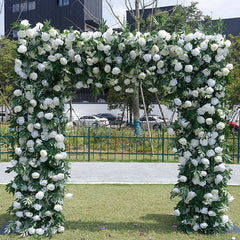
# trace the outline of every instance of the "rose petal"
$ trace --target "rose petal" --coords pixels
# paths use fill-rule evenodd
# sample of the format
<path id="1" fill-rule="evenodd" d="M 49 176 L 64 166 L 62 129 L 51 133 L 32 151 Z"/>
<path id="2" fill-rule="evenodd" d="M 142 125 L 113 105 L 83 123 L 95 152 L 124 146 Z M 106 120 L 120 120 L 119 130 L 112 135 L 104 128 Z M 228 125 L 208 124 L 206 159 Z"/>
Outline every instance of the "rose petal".
<path id="1" fill-rule="evenodd" d="M 101 226 L 101 229 L 104 230 L 106 228 L 103 226 Z"/>
<path id="2" fill-rule="evenodd" d="M 171 226 L 174 228 L 177 228 L 177 226 L 175 225 Z"/>
<path id="3" fill-rule="evenodd" d="M 112 234 L 109 234 L 109 237 L 112 237 Z"/>
<path id="4" fill-rule="evenodd" d="M 152 240 L 152 237 L 150 236 L 148 236 L 148 239 Z"/>
<path id="5" fill-rule="evenodd" d="M 138 224 L 136 223 L 133 224 L 136 226 L 138 226 Z"/>
<path id="6" fill-rule="evenodd" d="M 143 236 L 143 232 L 140 232 L 140 236 Z"/>

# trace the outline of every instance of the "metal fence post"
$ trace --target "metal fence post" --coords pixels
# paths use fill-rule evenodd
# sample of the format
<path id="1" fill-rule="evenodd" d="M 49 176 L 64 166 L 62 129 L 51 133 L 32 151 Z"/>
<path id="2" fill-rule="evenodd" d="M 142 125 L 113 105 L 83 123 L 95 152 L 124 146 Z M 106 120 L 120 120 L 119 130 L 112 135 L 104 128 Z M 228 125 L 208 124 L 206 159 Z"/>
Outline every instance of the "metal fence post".
<path id="1" fill-rule="evenodd" d="M 238 129 L 238 152 L 237 159 L 237 163 L 239 163 L 240 157 L 240 129 Z"/>
<path id="2" fill-rule="evenodd" d="M 90 127 L 88 127 L 88 163 L 90 160 Z"/>
<path id="3" fill-rule="evenodd" d="M 162 128 L 162 162 L 164 162 L 164 139 L 165 141 L 164 136 L 164 128 Z"/>

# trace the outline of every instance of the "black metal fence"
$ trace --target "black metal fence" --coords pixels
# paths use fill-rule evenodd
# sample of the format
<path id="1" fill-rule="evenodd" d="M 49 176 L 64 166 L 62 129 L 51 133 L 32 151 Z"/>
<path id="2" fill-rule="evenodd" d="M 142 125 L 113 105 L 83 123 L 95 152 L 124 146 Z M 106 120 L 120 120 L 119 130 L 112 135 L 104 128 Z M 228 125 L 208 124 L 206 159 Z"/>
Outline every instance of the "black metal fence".
<path id="1" fill-rule="evenodd" d="M 69 131 L 68 130 L 65 141 L 66 149 L 70 161 L 80 161 L 78 162 L 86 161 L 131 162 L 177 162 L 176 156 L 172 150 L 174 138 L 169 136 L 166 130 L 162 129 L 151 129 L 151 139 L 153 147 L 153 153 L 152 151 L 149 136 L 146 129 L 142 129 L 142 137 L 135 137 L 133 128 L 122 128 L 122 129 L 102 127 L 93 128 L 87 127 L 76 127 Z M 14 146 L 7 146 L 6 143 L 12 136 L 9 134 L 7 126 L 1 126 L 0 131 L 0 161 L 10 161 L 10 154 Z M 240 130 L 232 132 L 230 137 L 227 140 L 230 150 L 233 163 L 239 163 L 240 157 Z"/>

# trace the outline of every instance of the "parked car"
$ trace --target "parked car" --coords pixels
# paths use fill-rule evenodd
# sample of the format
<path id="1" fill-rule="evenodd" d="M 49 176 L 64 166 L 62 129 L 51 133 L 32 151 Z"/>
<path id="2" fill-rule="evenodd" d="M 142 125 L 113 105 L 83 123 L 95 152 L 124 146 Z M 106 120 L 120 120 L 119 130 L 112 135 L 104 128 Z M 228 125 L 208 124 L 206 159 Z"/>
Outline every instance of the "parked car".
<path id="1" fill-rule="evenodd" d="M 113 115 L 114 114 L 108 113 L 102 113 L 95 115 L 98 117 L 103 117 L 108 119 L 110 125 L 116 125 L 121 123 L 121 117 Z"/>
<path id="2" fill-rule="evenodd" d="M 162 117 L 157 115 L 150 115 L 149 117 L 148 115 L 148 120 L 150 127 L 151 128 L 156 129 L 160 128 L 160 129 L 165 126 L 165 125 L 164 121 Z M 142 127 L 147 128 L 147 121 L 145 116 L 140 118 L 140 122 Z M 168 123 L 168 119 L 166 119 L 167 125 Z"/>
<path id="3" fill-rule="evenodd" d="M 109 125 L 109 123 L 108 119 L 102 117 L 92 116 L 83 116 L 81 117 L 77 120 L 73 121 L 73 124 L 76 126 L 85 126 L 89 127 L 94 126 L 105 126 Z"/>
<path id="4" fill-rule="evenodd" d="M 237 120 L 235 121 L 229 121 L 228 124 L 229 125 L 231 129 L 238 131 L 239 129 L 239 121 Z"/>

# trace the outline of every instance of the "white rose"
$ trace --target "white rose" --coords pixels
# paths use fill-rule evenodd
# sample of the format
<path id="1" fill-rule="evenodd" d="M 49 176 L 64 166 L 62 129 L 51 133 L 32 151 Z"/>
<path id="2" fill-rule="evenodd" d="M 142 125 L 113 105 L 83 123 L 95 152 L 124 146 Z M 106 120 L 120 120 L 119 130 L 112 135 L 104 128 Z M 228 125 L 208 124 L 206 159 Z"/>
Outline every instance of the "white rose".
<path id="1" fill-rule="evenodd" d="M 23 45 L 20 45 L 17 50 L 19 53 L 23 54 L 27 52 L 27 47 Z"/>
<path id="2" fill-rule="evenodd" d="M 200 144 L 203 146 L 207 146 L 208 144 L 208 140 L 206 139 L 200 139 Z"/>
<path id="3" fill-rule="evenodd" d="M 205 229 L 209 226 L 208 225 L 207 223 L 201 223 L 200 226 L 200 228 Z"/>
<path id="4" fill-rule="evenodd" d="M 46 186 L 48 182 L 47 180 L 41 180 L 40 183 L 41 186 Z"/>
<path id="5" fill-rule="evenodd" d="M 138 75 L 138 79 L 143 80 L 146 78 L 146 74 L 142 72 Z"/>
<path id="6" fill-rule="evenodd" d="M 227 76 L 229 73 L 230 72 L 228 68 L 223 68 L 222 70 L 222 74 L 223 76 Z"/>
<path id="7" fill-rule="evenodd" d="M 206 55 L 203 56 L 203 60 L 208 63 L 212 62 L 211 61 L 211 57 L 210 56 L 206 54 Z"/>
<path id="8" fill-rule="evenodd" d="M 111 67 L 108 63 L 106 66 L 105 64 L 104 70 L 107 74 L 108 73 L 111 71 Z"/>
<path id="9" fill-rule="evenodd" d="M 43 116 L 48 120 L 51 120 L 53 117 L 54 116 L 53 113 L 47 113 Z"/>
<path id="10" fill-rule="evenodd" d="M 18 106 L 14 107 L 14 112 L 17 113 L 22 111 L 22 106 Z"/>
<path id="11" fill-rule="evenodd" d="M 33 106 L 31 107 L 36 107 L 37 105 L 37 101 L 33 99 L 29 101 L 31 102 L 29 103 Z"/>
<path id="12" fill-rule="evenodd" d="M 207 94 L 211 95 L 214 91 L 215 90 L 211 87 L 207 87 L 205 91 L 206 91 Z"/>
<path id="13" fill-rule="evenodd" d="M 214 51 L 216 51 L 218 49 L 218 45 L 216 44 L 212 44 L 211 46 L 211 50 Z"/>
<path id="14" fill-rule="evenodd" d="M 158 36 L 160 39 L 167 40 L 167 41 L 171 39 L 171 35 L 167 32 L 165 30 L 161 30 L 158 32 Z"/>
<path id="15" fill-rule="evenodd" d="M 221 122 L 220 122 L 216 124 L 217 129 L 222 130 L 225 128 L 225 123 Z"/>
<path id="16" fill-rule="evenodd" d="M 21 148 L 15 148 L 15 154 L 19 156 L 20 156 L 22 152 Z"/>
<path id="17" fill-rule="evenodd" d="M 53 28 L 52 27 L 49 31 L 50 36 L 52 37 L 56 37 L 57 33 L 57 32 L 58 31 Z"/>
<path id="18" fill-rule="evenodd" d="M 170 86 L 176 86 L 178 82 L 177 83 L 177 79 L 172 79 L 169 83 Z"/>
<path id="19" fill-rule="evenodd" d="M 198 48 L 193 49 L 191 50 L 191 54 L 194 56 L 198 56 L 200 53 L 200 49 Z"/>
<path id="20" fill-rule="evenodd" d="M 207 118 L 206 120 L 206 124 L 209 125 L 211 125 L 213 122 L 212 118 Z"/>
<path id="21" fill-rule="evenodd" d="M 51 191 L 55 190 L 55 185 L 53 184 L 48 184 L 47 187 L 48 190 Z"/>
<path id="22" fill-rule="evenodd" d="M 120 74 L 121 70 L 117 67 L 114 67 L 112 70 L 112 74 L 115 75 L 116 75 Z"/>
<path id="23" fill-rule="evenodd" d="M 198 97 L 199 94 L 197 90 L 194 90 L 191 92 L 193 97 Z"/>
<path id="24" fill-rule="evenodd" d="M 65 195 L 65 199 L 68 200 L 72 198 L 73 196 L 74 195 L 70 193 L 66 193 Z"/>
<path id="25" fill-rule="evenodd" d="M 213 159 L 215 159 L 215 162 L 219 163 L 222 162 L 222 157 L 221 156 L 217 156 Z"/>
<path id="26" fill-rule="evenodd" d="M 30 79 L 35 80 L 38 78 L 38 74 L 34 72 L 32 72 L 29 76 Z"/>
<path id="27" fill-rule="evenodd" d="M 114 90 L 116 91 L 120 91 L 122 88 L 119 86 L 114 86 Z"/>
<path id="28" fill-rule="evenodd" d="M 174 132 L 173 128 L 168 128 L 168 130 L 167 130 L 169 135 L 172 136 L 176 133 Z"/>
<path id="29" fill-rule="evenodd" d="M 30 228 L 28 228 L 28 232 L 31 236 L 32 235 L 36 233 L 36 230 L 32 227 Z"/>
<path id="30" fill-rule="evenodd" d="M 187 145 L 187 140 L 185 138 L 181 138 L 177 141 L 182 145 Z"/>
<path id="31" fill-rule="evenodd" d="M 216 180 L 214 180 L 216 185 L 218 185 L 223 179 L 222 175 L 218 174 L 215 179 Z"/>
<path id="32" fill-rule="evenodd" d="M 201 124 L 205 123 L 205 121 L 204 117 L 200 116 L 197 117 L 197 121 L 200 125 Z"/>
<path id="33" fill-rule="evenodd" d="M 174 215 L 176 216 L 180 216 L 181 214 L 179 210 L 177 209 L 175 210 L 174 211 Z"/>
<path id="34" fill-rule="evenodd" d="M 191 65 L 186 65 L 185 68 L 185 72 L 191 73 L 193 70 L 193 66 Z"/>
<path id="35" fill-rule="evenodd" d="M 43 157 L 47 157 L 47 155 L 48 155 L 46 150 L 41 150 L 40 152 L 40 156 Z"/>
<path id="36" fill-rule="evenodd" d="M 21 96 L 22 95 L 22 91 L 18 89 L 14 91 L 13 94 L 17 97 Z"/>
<path id="37" fill-rule="evenodd" d="M 161 57 L 160 56 L 159 54 L 154 54 L 153 59 L 153 61 L 157 62 L 158 61 L 159 61 Z"/>
<path id="38" fill-rule="evenodd" d="M 37 228 L 36 230 L 36 234 L 42 236 L 44 233 L 44 229 L 40 228 Z"/>
<path id="39" fill-rule="evenodd" d="M 201 163 L 205 165 L 209 165 L 210 163 L 210 161 L 206 158 L 202 158 L 201 161 Z"/>
<path id="40" fill-rule="evenodd" d="M 58 227 L 58 230 L 56 230 L 60 233 L 63 233 L 65 230 L 66 229 L 62 226 Z"/>
<path id="41" fill-rule="evenodd" d="M 179 179 L 180 182 L 186 182 L 187 181 L 187 177 L 185 176 L 180 176 Z"/>
<path id="42" fill-rule="evenodd" d="M 26 36 L 26 31 L 24 30 L 20 30 L 17 32 L 17 36 L 20 38 L 25 38 Z"/>
<path id="43" fill-rule="evenodd" d="M 223 148 L 219 147 L 217 147 L 214 149 L 217 154 L 221 154 L 223 150 Z"/>
<path id="44" fill-rule="evenodd" d="M 132 60 L 136 59 L 137 55 L 135 51 L 133 49 L 131 52 L 130 50 L 130 55 L 131 59 L 134 59 Z"/>
<path id="45" fill-rule="evenodd" d="M 42 206 L 41 205 L 36 203 L 36 204 L 33 205 L 34 209 L 38 211 L 41 210 Z"/>
<path id="46" fill-rule="evenodd" d="M 191 43 L 187 43 L 184 47 L 186 51 L 191 51 L 192 49 L 192 44 Z"/>
<path id="47" fill-rule="evenodd" d="M 143 47 L 146 45 L 146 40 L 145 39 L 141 37 L 142 38 L 137 39 L 139 40 L 137 41 L 140 46 Z"/>
<path id="48" fill-rule="evenodd" d="M 180 106 L 182 103 L 180 99 L 179 98 L 175 98 L 174 100 L 174 104 L 178 106 Z"/>
<path id="49" fill-rule="evenodd" d="M 33 172 L 35 173 L 32 173 L 32 178 L 34 179 L 38 179 L 40 176 L 41 175 L 37 172 Z"/>
<path id="50" fill-rule="evenodd" d="M 60 57 L 60 62 L 62 65 L 66 65 L 67 63 L 67 59 L 63 57 L 61 59 Z"/>
<path id="51" fill-rule="evenodd" d="M 40 200 L 43 199 L 44 195 L 44 192 L 40 191 L 37 193 L 36 192 L 35 198 Z"/>
<path id="52" fill-rule="evenodd" d="M 229 217 L 227 215 L 223 215 L 222 217 L 221 215 L 222 223 L 225 224 L 229 221 Z"/>
<path id="53" fill-rule="evenodd" d="M 128 88 L 124 91 L 127 93 L 133 93 L 134 91 L 134 89 L 132 88 Z"/>
<path id="54" fill-rule="evenodd" d="M 21 208 L 21 204 L 19 202 L 15 201 L 13 203 L 13 207 L 17 209 L 20 209 Z"/>
<path id="55" fill-rule="evenodd" d="M 144 54 L 143 57 L 144 61 L 147 62 L 151 61 L 152 57 L 152 55 L 150 54 Z"/>
<path id="56" fill-rule="evenodd" d="M 177 62 L 174 67 L 175 72 L 176 71 L 179 71 L 183 68 L 181 63 L 179 62 Z"/>
<path id="57" fill-rule="evenodd" d="M 54 206 L 54 210 L 58 212 L 61 212 L 63 208 L 62 209 L 62 205 L 57 204 Z"/>
<path id="58" fill-rule="evenodd" d="M 98 88 L 102 88 L 102 84 L 100 83 L 95 83 L 95 86 Z"/>

